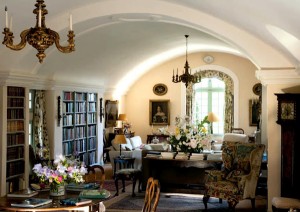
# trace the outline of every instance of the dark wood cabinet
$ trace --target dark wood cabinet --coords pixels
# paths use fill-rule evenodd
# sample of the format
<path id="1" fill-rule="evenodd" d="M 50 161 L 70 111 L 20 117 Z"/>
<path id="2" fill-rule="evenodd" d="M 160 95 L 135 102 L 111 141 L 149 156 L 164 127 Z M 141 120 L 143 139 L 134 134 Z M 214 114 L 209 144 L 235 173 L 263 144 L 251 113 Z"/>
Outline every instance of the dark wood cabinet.
<path id="1" fill-rule="evenodd" d="M 300 94 L 276 94 L 278 102 L 278 118 L 277 123 L 281 125 L 281 196 L 286 197 L 300 198 L 300 167 L 300 115 L 296 113 L 300 110 Z"/>

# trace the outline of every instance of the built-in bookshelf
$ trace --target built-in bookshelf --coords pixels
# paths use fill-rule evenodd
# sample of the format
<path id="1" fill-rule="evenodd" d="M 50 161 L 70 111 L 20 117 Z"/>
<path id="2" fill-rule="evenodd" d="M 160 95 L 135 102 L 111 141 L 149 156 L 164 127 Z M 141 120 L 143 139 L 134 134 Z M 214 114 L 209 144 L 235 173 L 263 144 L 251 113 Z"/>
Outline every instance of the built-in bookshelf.
<path id="1" fill-rule="evenodd" d="M 97 143 L 97 93 L 77 92 L 63 92 L 62 110 L 63 114 L 63 127 L 62 131 L 63 135 L 62 143 L 63 147 L 63 154 L 67 156 L 76 156 L 87 165 L 91 164 L 96 163 Z"/>
<path id="2" fill-rule="evenodd" d="M 21 189 L 20 179 L 24 179 L 25 169 L 25 114 L 26 103 L 25 92 L 25 88 L 21 87 L 15 87 L 7 86 L 7 128 L 6 151 L 6 188 L 7 192 L 11 192 L 16 191 Z"/>

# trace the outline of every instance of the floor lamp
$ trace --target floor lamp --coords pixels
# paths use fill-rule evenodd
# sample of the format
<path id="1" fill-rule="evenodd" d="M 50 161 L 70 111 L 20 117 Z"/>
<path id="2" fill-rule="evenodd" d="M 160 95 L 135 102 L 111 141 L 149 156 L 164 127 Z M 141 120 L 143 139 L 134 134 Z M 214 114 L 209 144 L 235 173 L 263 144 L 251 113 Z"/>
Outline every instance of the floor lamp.
<path id="1" fill-rule="evenodd" d="M 121 152 L 121 144 L 126 144 L 126 142 L 127 144 L 126 139 L 124 134 L 117 134 L 114 139 L 114 143 L 117 144 L 119 144 L 120 146 L 120 156 L 118 157 L 122 158 Z"/>
<path id="2" fill-rule="evenodd" d="M 208 115 L 207 119 L 210 123 L 210 134 L 213 134 L 213 122 L 218 122 L 219 120 L 219 119 L 216 114 L 215 114 L 212 112 L 211 111 Z"/>

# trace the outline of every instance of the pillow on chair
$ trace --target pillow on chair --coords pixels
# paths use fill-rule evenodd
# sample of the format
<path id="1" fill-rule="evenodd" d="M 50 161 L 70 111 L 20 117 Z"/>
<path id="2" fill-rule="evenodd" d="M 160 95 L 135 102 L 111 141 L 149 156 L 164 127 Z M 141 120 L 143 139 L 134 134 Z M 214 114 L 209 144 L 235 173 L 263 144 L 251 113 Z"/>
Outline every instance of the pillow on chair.
<path id="1" fill-rule="evenodd" d="M 142 141 L 140 136 L 135 136 L 130 138 L 130 143 L 132 147 L 133 151 L 135 149 L 139 149 L 142 144 Z"/>

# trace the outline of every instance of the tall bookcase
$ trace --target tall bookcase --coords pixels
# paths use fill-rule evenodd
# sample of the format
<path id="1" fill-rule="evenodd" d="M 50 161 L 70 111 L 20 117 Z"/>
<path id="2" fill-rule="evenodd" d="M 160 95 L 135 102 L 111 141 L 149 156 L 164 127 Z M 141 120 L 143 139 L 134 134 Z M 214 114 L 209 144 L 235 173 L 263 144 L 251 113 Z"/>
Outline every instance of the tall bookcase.
<path id="1" fill-rule="evenodd" d="M 62 137 L 63 153 L 64 155 L 69 156 L 75 155 L 77 157 L 87 165 L 89 165 L 98 162 L 96 161 L 97 149 L 97 93 L 76 92 L 72 92 L 64 91 L 63 94 L 63 110 L 62 108 L 63 116 L 63 139 Z"/>
<path id="2" fill-rule="evenodd" d="M 27 165 L 25 161 L 26 149 L 25 129 L 26 125 L 25 118 L 26 110 L 25 112 L 26 105 L 26 101 L 25 88 L 21 87 L 15 87 L 7 86 L 7 123 L 6 156 L 6 192 L 11 192 L 19 190 L 23 187 L 21 181 L 26 179 L 25 169 Z"/>

